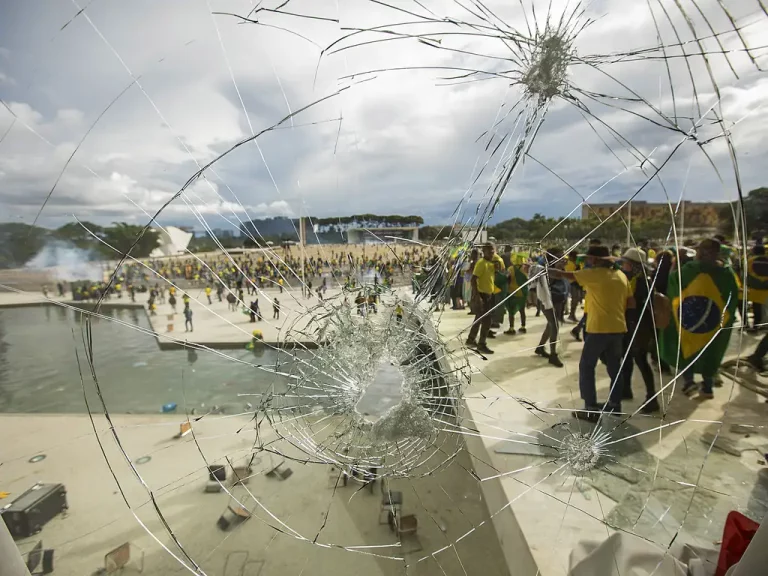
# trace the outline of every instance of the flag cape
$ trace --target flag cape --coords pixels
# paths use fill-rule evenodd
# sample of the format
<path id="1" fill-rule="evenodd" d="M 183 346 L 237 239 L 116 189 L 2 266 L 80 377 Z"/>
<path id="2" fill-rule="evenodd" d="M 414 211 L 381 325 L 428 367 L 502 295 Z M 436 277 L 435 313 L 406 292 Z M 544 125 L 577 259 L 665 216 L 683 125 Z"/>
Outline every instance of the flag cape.
<path id="1" fill-rule="evenodd" d="M 748 259 L 747 264 L 747 297 L 749 301 L 760 304 L 764 304 L 768 303 L 768 257 L 764 256 L 753 256 Z"/>
<path id="2" fill-rule="evenodd" d="M 733 272 L 730 268 L 694 261 L 684 264 L 679 277 L 675 270 L 670 275 L 667 293 L 672 307 L 672 320 L 667 328 L 661 332 L 661 346 L 662 358 L 671 366 L 679 366 L 680 372 L 692 364 L 693 372 L 708 376 L 715 376 L 727 349 L 738 300 L 738 289 Z"/>
<path id="3" fill-rule="evenodd" d="M 506 296 L 507 292 L 507 286 L 508 282 L 506 274 L 504 271 L 496 271 L 494 279 L 494 286 L 495 284 L 494 294 L 502 294 L 502 296 Z"/>
<path id="4" fill-rule="evenodd" d="M 509 270 L 511 274 L 511 281 L 507 289 L 509 294 L 514 294 L 510 299 L 516 299 L 523 300 L 527 299 L 528 293 L 528 285 L 525 285 L 528 279 L 527 277 L 518 266 L 512 266 Z M 518 289 L 522 286 L 522 289 Z"/>

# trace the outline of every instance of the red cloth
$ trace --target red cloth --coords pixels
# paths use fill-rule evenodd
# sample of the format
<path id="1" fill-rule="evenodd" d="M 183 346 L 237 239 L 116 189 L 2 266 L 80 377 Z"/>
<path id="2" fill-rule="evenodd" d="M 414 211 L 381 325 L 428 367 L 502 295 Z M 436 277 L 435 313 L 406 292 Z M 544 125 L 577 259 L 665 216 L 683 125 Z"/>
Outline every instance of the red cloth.
<path id="1" fill-rule="evenodd" d="M 715 576 L 723 576 L 730 567 L 738 562 L 742 557 L 758 528 L 760 525 L 737 511 L 731 511 L 727 516 L 724 528 L 721 549 L 718 560 Z"/>

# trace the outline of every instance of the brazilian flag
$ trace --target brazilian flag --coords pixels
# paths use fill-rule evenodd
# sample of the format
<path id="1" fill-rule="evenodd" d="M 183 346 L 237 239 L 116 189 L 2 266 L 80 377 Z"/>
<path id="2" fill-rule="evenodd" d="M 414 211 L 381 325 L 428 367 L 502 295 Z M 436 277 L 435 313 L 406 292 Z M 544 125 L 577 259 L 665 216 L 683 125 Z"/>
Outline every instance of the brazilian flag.
<path id="1" fill-rule="evenodd" d="M 679 277 L 675 270 L 670 274 L 667 292 L 672 308 L 672 319 L 668 326 L 661 334 L 661 347 L 662 359 L 671 366 L 678 365 L 680 371 L 692 365 L 693 372 L 708 376 L 714 376 L 720 366 L 728 345 L 737 305 L 739 291 L 732 269 L 695 260 L 684 264 Z M 696 358 L 706 346 L 706 351 Z"/>
<path id="2" fill-rule="evenodd" d="M 509 294 L 513 294 L 509 300 L 520 300 L 525 301 L 528 296 L 528 285 L 526 285 L 528 278 L 522 271 L 519 266 L 511 266 L 511 280 L 507 289 Z"/>
<path id="3" fill-rule="evenodd" d="M 495 293 L 500 294 L 504 297 L 507 295 L 507 286 L 508 282 L 506 272 L 503 270 L 499 271 L 497 270 L 494 277 Z"/>
<path id="4" fill-rule="evenodd" d="M 753 256 L 748 259 L 747 264 L 747 274 L 748 300 L 758 304 L 768 304 L 768 257 L 764 256 Z"/>

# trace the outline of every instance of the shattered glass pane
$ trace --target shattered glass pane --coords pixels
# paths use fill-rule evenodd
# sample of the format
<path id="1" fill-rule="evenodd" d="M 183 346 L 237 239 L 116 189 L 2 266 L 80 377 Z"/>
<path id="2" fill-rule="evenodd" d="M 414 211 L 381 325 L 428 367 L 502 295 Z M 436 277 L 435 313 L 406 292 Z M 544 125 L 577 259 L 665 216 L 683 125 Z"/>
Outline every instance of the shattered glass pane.
<path id="1" fill-rule="evenodd" d="M 54 553 L 57 574 L 479 574 L 681 574 L 698 564 L 713 574 L 729 512 L 759 523 L 768 511 L 768 383 L 758 366 L 768 272 L 759 251 L 765 237 L 764 102 L 768 10 L 762 0 L 543 1 L 535 0 L 228 0 L 133 2 L 75 1 L 0 6 L 0 389 L 0 509 L 25 563 Z M 642 310 L 657 335 L 671 327 L 694 336 L 677 345 L 676 358 L 724 358 L 698 390 L 685 366 L 665 361 L 661 335 L 635 360 L 632 342 L 644 339 L 639 322 L 624 339 L 620 373 L 612 379 L 595 356 L 598 398 L 622 391 L 621 406 L 587 405 L 583 332 L 562 315 L 553 336 L 533 294 L 561 279 L 569 253 L 583 257 L 590 239 L 625 250 L 659 248 L 652 268 L 696 257 L 697 243 L 720 233 L 728 239 L 717 266 L 735 269 L 728 294 L 671 293 L 665 285 L 684 282 L 680 268 L 649 276 L 649 286 L 671 298 L 648 298 Z M 476 319 L 468 315 L 474 261 L 470 251 L 491 239 L 508 246 L 504 289 Z M 570 316 L 586 314 L 577 285 L 566 285 Z M 23 504 L 38 497 L 47 513 L 25 525 Z M 480 323 L 495 321 L 487 350 Z"/>

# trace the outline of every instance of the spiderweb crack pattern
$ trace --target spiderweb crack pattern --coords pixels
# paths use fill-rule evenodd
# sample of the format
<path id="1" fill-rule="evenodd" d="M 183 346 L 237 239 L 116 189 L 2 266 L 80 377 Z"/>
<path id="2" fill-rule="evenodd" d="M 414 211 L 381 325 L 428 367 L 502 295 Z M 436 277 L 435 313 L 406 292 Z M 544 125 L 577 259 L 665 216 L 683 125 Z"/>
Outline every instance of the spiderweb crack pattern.
<path id="1" fill-rule="evenodd" d="M 657 35 L 657 45 L 595 54 L 579 45 L 601 19 L 585 3 L 521 2 L 515 7 L 476 0 L 447 2 L 359 0 L 352 5 L 382 9 L 375 25 L 358 25 L 335 6 L 306 9 L 306 3 L 288 0 L 253 3 L 248 12 L 217 11 L 206 1 L 250 134 L 210 161 L 199 161 L 89 14 L 91 4 L 80 6 L 62 30 L 83 19 L 131 79 L 77 143 L 39 209 L 39 218 L 84 141 L 114 103 L 135 85 L 199 170 L 154 214 L 135 204 L 148 217 L 144 235 L 173 203 L 183 203 L 208 233 L 214 232 L 194 186 L 201 182 L 223 203 L 218 183 L 248 212 L 217 170 L 218 163 L 252 145 L 278 196 L 282 195 L 261 147 L 266 134 L 305 123 L 338 122 L 334 156 L 344 117 L 317 120 L 316 116 L 367 81 L 385 83 L 391 73 L 414 73 L 437 78 L 447 88 L 482 82 L 499 83 L 502 101 L 490 126 L 477 137 L 480 151 L 468 184 L 452 213 L 447 242 L 413 244 L 435 254 L 413 295 L 366 282 L 364 271 L 351 262 L 345 269 L 363 285 L 349 290 L 333 277 L 339 292 L 317 303 L 307 303 L 305 270 L 293 267 L 275 250 L 264 254 L 287 287 L 281 306 L 297 314 L 277 331 L 283 346 L 263 345 L 276 359 L 263 363 L 194 343 L 190 347 L 286 380 L 286 386 L 248 394 L 250 421 L 229 434 L 253 433 L 251 445 L 223 458 L 233 471 L 236 457 L 247 459 L 249 479 L 265 475 L 268 470 L 252 471 L 256 461 L 288 461 L 307 469 L 333 468 L 336 475 L 320 524 L 309 523 L 297 512 L 275 513 L 271 502 L 245 486 L 218 486 L 272 532 L 265 553 L 279 534 L 325 551 L 333 549 L 399 562 L 410 572 L 432 562 L 442 574 L 467 572 L 460 549 L 463 540 L 481 529 L 487 539 L 504 512 L 541 498 L 548 503 L 541 521 L 557 543 L 574 512 L 595 522 L 606 534 L 613 530 L 639 537 L 666 555 L 681 534 L 698 543 L 721 529 L 713 514 L 720 513 L 728 493 L 717 489 L 704 468 L 724 457 L 713 450 L 721 433 L 742 411 L 732 384 L 720 416 L 695 419 L 683 409 L 676 376 L 662 383 L 654 397 L 621 415 L 604 415 L 592 430 L 569 418 L 576 396 L 572 385 L 567 388 L 570 399 L 535 398 L 535 390 L 512 391 L 489 359 L 462 347 L 467 326 L 455 329 L 434 307 L 443 301 L 469 258 L 461 249 L 492 218 L 519 171 L 538 167 L 579 197 L 572 214 L 584 207 L 600 222 L 565 251 L 620 219 L 632 246 L 637 246 L 624 208 L 645 191 L 657 187 L 666 198 L 670 226 L 665 239 L 679 250 L 685 231 L 680 219 L 686 187 L 665 177 L 670 166 L 691 149 L 704 158 L 717 184 L 735 189 L 738 202 L 743 205 L 742 179 L 733 134 L 757 109 L 732 120 L 724 109 L 731 80 L 762 71 L 766 47 L 749 43 L 752 30 L 765 30 L 768 13 L 761 2 L 742 3 L 648 0 L 647 8 Z M 269 27 L 319 48 L 316 74 L 332 59 L 366 52 L 372 45 L 386 56 L 391 43 L 416 44 L 423 63 L 348 70 L 338 78 L 338 86 L 257 130 L 241 95 L 219 27 L 230 19 L 258 31 Z M 156 544 L 190 573 L 209 574 L 203 563 L 228 539 L 227 535 L 203 558 L 187 546 L 157 496 L 165 487 L 152 487 L 123 443 L 123 431 L 113 422 L 95 347 L 94 320 L 123 323 L 105 312 L 103 294 L 92 312 L 83 313 L 81 373 L 84 399 L 96 439 L 128 509 Z M 348 501 L 354 506 L 362 489 L 376 480 L 391 497 L 394 486 L 415 498 L 418 513 L 438 529 L 422 554 L 403 551 L 403 541 L 354 544 L 327 540 L 344 477 L 360 485 Z M 534 151 L 534 144 L 546 136 L 545 119 L 564 108 L 574 112 L 622 168 L 586 195 Z M 450 473 L 458 473 L 479 486 L 502 480 L 520 489 L 501 503 L 487 502 L 487 518 L 465 518 L 467 528 L 450 534 L 421 482 L 428 480 L 463 517 L 462 494 L 446 488 Z M 142 519 L 128 496 L 98 426 L 103 414 L 110 436 L 160 524 L 158 534 Z M 632 82 L 629 63 L 661 63 L 666 93 L 659 103 Z M 607 217 L 599 215 L 589 200 L 621 177 L 633 176 L 629 197 Z M 183 289 L 144 262 L 113 248 L 120 257 L 107 286 L 113 288 L 126 264 L 141 267 L 160 282 Z M 198 429 L 213 418 L 210 412 L 197 416 L 186 410 L 193 443 L 206 470 L 212 463 Z M 274 302 L 273 286 L 258 285 L 214 236 L 225 260 L 266 303 Z M 395 381 L 400 396 L 391 405 L 372 412 L 365 398 L 381 384 Z M 471 440 L 539 451 L 536 458 L 489 456 Z M 635 139 L 617 118 L 629 118 L 659 132 L 653 146 Z M 644 449 L 651 436 L 658 445 L 682 429 L 668 457 Z M 201 265 L 217 284 L 229 285 L 222 272 L 191 251 L 187 256 Z M 734 212 L 736 237 L 743 241 L 739 259 L 745 263 L 747 231 L 743 213 Z M 543 248 L 569 224 L 564 218 L 527 248 Z M 380 309 L 374 314 L 350 304 L 358 295 L 373 296 Z M 664 406 L 660 421 L 642 416 L 641 409 L 655 398 Z M 51 145 L 3 101 L 12 119 L 0 145 L 17 122 Z M 256 247 L 268 248 L 260 233 L 242 228 Z M 315 40 L 301 23 L 308 21 L 324 27 Z M 690 442 L 699 435 L 697 424 L 713 433 L 709 442 Z M 219 215 L 238 228 L 244 221 L 235 213 Z M 98 400 L 95 407 L 87 392 L 89 384 L 88 373 Z M 704 500 L 710 516 L 695 517 Z M 520 349 L 512 357 L 521 362 L 529 350 Z M 393 311 L 397 305 L 406 309 L 401 321 Z M 565 365 L 569 377 L 575 372 L 574 359 Z M 741 508 L 743 493 L 728 502 Z M 451 554 L 459 568 L 446 568 Z M 334 40 L 325 42 L 328 29 L 335 31 Z M 406 264 L 394 250 L 392 260 Z"/>

